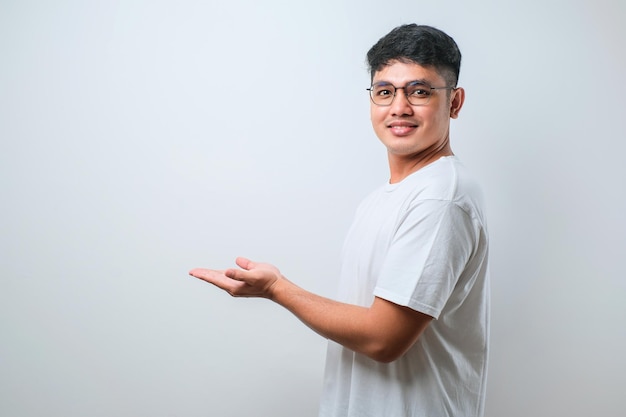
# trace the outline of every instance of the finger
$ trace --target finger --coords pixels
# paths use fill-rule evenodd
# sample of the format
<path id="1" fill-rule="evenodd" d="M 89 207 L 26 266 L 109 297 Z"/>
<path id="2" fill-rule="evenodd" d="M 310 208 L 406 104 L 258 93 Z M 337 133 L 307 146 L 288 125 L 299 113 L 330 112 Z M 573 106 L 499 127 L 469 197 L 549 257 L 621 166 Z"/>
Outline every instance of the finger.
<path id="1" fill-rule="evenodd" d="M 222 273 L 222 271 L 211 270 L 202 268 L 196 268 L 189 271 L 189 275 L 211 283 L 217 282 L 221 280 L 220 276 Z"/>
<path id="2" fill-rule="evenodd" d="M 194 277 L 203 280 L 231 293 L 236 292 L 242 285 L 242 283 L 231 279 L 224 274 L 223 271 L 219 271 L 200 268 L 197 268 L 190 271 L 189 274 Z"/>
<path id="3" fill-rule="evenodd" d="M 244 270 L 249 270 L 255 267 L 256 264 L 250 260 L 246 258 L 242 257 L 237 257 L 235 263 L 241 268 L 246 269 Z"/>
<path id="4" fill-rule="evenodd" d="M 250 278 L 252 277 L 252 272 L 244 269 L 236 269 L 232 268 L 225 271 L 224 270 L 224 275 L 229 278 L 235 280 L 244 282 Z"/>
<path id="5" fill-rule="evenodd" d="M 216 270 L 212 270 L 204 268 L 195 268 L 189 271 L 189 275 L 193 276 L 197 278 L 200 278 L 201 276 L 210 275 L 213 273 L 222 273 L 225 271 Z"/>

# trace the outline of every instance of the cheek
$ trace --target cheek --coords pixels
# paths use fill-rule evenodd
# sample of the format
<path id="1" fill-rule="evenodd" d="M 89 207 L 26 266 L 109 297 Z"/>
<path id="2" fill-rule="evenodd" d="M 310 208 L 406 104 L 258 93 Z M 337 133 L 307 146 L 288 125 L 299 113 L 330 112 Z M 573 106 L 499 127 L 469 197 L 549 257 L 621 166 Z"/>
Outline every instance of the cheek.
<path id="1" fill-rule="evenodd" d="M 388 115 L 389 111 L 389 107 L 379 106 L 375 106 L 377 105 L 370 104 L 370 118 L 373 124 L 374 123 L 381 123 L 385 121 Z"/>
<path id="2" fill-rule="evenodd" d="M 449 118 L 449 114 L 448 110 L 439 108 L 437 109 L 431 109 L 426 113 L 424 113 L 422 119 L 427 125 L 429 129 L 436 129 L 445 128 Z"/>
<path id="3" fill-rule="evenodd" d="M 378 108 L 373 108 L 370 112 L 370 119 L 371 125 L 375 134 L 380 138 L 384 133 L 386 129 L 385 124 L 385 116 Z"/>
<path id="4" fill-rule="evenodd" d="M 370 119 L 373 123 L 378 117 L 378 108 L 371 104 L 370 105 Z"/>

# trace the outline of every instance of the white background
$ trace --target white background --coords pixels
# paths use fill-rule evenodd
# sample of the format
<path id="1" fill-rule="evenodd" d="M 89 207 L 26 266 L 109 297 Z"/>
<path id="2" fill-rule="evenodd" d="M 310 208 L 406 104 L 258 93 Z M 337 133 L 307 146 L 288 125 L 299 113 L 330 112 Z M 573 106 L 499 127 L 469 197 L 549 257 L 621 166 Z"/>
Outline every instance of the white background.
<path id="1" fill-rule="evenodd" d="M 624 162 L 626 105 L 625 3 L 621 1 L 385 1 L 161 1 L 0 1 L 0 415 L 16 417 L 46 416 L 243 416 L 304 417 L 317 415 L 326 342 L 279 307 L 264 300 L 235 299 L 186 275 L 192 267 L 229 268 L 238 254 L 276 264 L 293 282 L 322 295 L 333 296 L 342 241 L 356 205 L 369 191 L 388 180 L 385 153 L 369 126 L 365 52 L 382 36 L 398 24 L 416 22 L 438 26 L 456 39 L 464 55 L 460 83 L 467 91 L 467 102 L 451 133 L 454 151 L 483 183 L 487 197 L 492 243 L 492 346 L 486 416 L 623 416 L 625 411 L 626 363 L 626 170 Z"/>

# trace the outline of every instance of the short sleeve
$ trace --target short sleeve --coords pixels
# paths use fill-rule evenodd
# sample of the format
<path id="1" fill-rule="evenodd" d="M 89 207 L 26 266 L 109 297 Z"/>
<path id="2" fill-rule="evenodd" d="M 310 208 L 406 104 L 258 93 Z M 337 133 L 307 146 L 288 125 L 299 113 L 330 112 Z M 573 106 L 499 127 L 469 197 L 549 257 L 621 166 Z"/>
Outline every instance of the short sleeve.
<path id="1" fill-rule="evenodd" d="M 470 215 L 453 202 L 442 200 L 421 200 L 411 205 L 399 220 L 374 290 L 374 295 L 400 305 L 407 306 L 413 309 L 437 318 L 448 300 L 458 280 L 465 268 L 477 242 L 477 233 Z"/>

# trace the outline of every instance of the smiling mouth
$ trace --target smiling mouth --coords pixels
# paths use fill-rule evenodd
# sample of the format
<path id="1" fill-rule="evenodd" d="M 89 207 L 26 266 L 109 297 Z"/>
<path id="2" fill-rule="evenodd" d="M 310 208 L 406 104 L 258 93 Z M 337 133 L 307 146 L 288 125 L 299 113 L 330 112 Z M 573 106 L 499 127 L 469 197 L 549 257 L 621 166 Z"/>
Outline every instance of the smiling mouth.
<path id="1" fill-rule="evenodd" d="M 398 119 L 391 119 L 393 120 L 387 122 L 387 127 L 391 128 L 398 127 L 413 127 L 413 128 L 418 126 L 418 123 L 409 119 L 404 119 L 400 118 Z"/>
<path id="2" fill-rule="evenodd" d="M 403 122 L 397 123 L 399 122 L 395 122 L 388 125 L 388 129 L 390 129 L 393 134 L 400 136 L 406 135 L 414 131 L 418 126 L 417 124 Z"/>
<path id="3" fill-rule="evenodd" d="M 392 123 L 387 126 L 391 128 L 400 127 L 417 127 L 417 124 L 405 123 Z"/>

